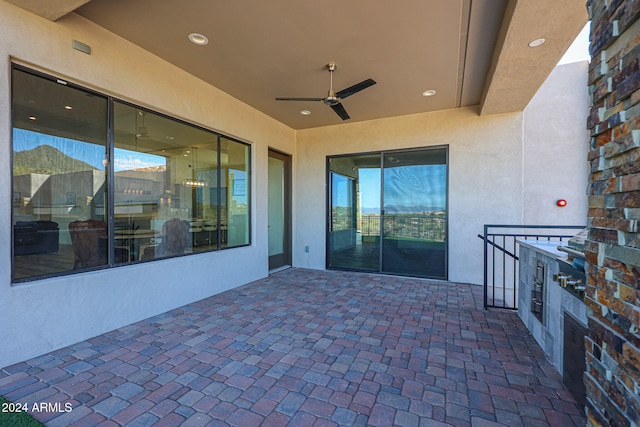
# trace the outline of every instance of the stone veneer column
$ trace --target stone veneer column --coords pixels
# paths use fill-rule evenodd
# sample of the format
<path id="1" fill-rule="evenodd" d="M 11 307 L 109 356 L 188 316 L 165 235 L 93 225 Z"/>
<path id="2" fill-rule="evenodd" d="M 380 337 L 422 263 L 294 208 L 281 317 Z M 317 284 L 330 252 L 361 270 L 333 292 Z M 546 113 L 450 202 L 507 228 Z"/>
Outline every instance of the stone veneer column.
<path id="1" fill-rule="evenodd" d="M 591 41 L 592 60 L 589 71 L 589 90 L 592 104 L 588 124 L 591 135 L 588 227 L 589 235 L 585 250 L 588 266 L 588 280 L 586 304 L 593 312 L 589 319 L 589 332 L 586 339 L 587 365 L 585 376 L 588 424 L 594 426 L 640 426 L 640 273 L 640 235 L 637 228 L 640 218 L 640 0 L 588 0 L 587 4 L 592 22 Z"/>

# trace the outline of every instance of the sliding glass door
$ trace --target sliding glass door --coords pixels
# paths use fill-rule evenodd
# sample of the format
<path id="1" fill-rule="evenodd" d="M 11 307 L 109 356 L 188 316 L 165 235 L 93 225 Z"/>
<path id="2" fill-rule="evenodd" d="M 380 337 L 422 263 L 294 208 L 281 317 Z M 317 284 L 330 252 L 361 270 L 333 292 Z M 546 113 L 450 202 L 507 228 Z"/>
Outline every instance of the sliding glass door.
<path id="1" fill-rule="evenodd" d="M 329 159 L 329 191 L 330 215 L 328 237 L 328 268 L 346 269 L 413 276 L 447 279 L 447 149 L 443 147 L 427 149 L 334 157 Z"/>
<path id="2" fill-rule="evenodd" d="M 382 233 L 383 239 L 382 262 L 381 272 L 438 278 L 446 278 L 446 214 L 447 180 L 446 149 L 393 153 L 383 153 L 383 190 Z"/>
<path id="3" fill-rule="evenodd" d="M 330 199 L 328 243 L 329 252 L 328 261 L 329 267 L 370 271 L 378 271 L 380 256 L 380 197 L 379 193 L 380 185 L 380 155 L 363 155 L 334 158 L 330 159 L 329 183 L 330 191 Z"/>

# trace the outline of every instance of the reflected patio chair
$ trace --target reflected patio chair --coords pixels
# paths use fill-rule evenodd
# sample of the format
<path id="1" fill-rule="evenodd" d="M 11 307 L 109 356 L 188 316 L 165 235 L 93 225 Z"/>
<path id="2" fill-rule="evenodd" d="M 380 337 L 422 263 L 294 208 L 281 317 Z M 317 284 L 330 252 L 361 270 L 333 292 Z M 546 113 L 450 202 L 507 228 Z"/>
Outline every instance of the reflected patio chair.
<path id="1" fill-rule="evenodd" d="M 210 220 L 208 220 L 204 222 L 203 231 L 207 232 L 208 234 L 207 239 L 208 237 L 208 244 L 212 246 L 218 245 L 217 244 L 218 239 L 217 236 L 217 232 L 218 230 L 216 221 Z"/>
<path id="2" fill-rule="evenodd" d="M 93 267 L 107 264 L 107 226 L 105 222 L 97 220 L 89 219 L 85 221 L 77 220 L 69 223 L 69 229 L 74 255 L 74 262 L 73 269 Z"/>
<path id="3" fill-rule="evenodd" d="M 189 238 L 189 223 L 178 218 L 174 218 L 165 222 L 162 227 L 162 232 L 165 237 L 163 243 L 164 256 L 169 256 L 183 254 L 187 246 Z"/>
<path id="4" fill-rule="evenodd" d="M 116 263 L 121 263 L 130 262 L 131 260 L 131 246 L 117 246 L 116 244 L 115 248 L 115 252 L 114 254 Z"/>
<path id="5" fill-rule="evenodd" d="M 198 220 L 192 220 L 189 224 L 189 232 L 191 236 L 191 241 L 193 245 L 194 246 L 198 246 L 197 245 L 202 242 L 199 241 L 199 236 L 203 230 L 203 222 Z"/>
<path id="6" fill-rule="evenodd" d="M 221 240 L 222 243 L 227 243 L 228 235 L 228 225 L 227 218 L 222 217 L 220 222 L 220 226 Z"/>
<path id="7" fill-rule="evenodd" d="M 160 245 L 144 245 L 140 246 L 140 253 L 139 257 L 141 261 L 149 259 L 153 259 L 157 256 L 161 256 L 160 249 L 164 246 Z"/>
<path id="8" fill-rule="evenodd" d="M 139 260 L 146 260 L 155 258 L 155 254 L 157 249 L 160 245 L 156 243 L 152 244 L 151 243 L 149 244 L 141 244 L 138 250 L 138 254 Z"/>

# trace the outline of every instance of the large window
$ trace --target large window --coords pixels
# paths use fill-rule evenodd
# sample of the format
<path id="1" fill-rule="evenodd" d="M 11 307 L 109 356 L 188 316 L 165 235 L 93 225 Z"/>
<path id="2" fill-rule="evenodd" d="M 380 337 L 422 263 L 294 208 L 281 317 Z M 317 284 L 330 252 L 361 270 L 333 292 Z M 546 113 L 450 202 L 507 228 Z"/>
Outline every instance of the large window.
<path id="1" fill-rule="evenodd" d="M 249 187 L 250 153 L 248 145 L 207 130 L 82 89 L 60 80 L 37 74 L 16 66 L 12 71 L 13 146 L 13 280 L 17 281 L 93 268 L 100 268 L 249 244 Z"/>

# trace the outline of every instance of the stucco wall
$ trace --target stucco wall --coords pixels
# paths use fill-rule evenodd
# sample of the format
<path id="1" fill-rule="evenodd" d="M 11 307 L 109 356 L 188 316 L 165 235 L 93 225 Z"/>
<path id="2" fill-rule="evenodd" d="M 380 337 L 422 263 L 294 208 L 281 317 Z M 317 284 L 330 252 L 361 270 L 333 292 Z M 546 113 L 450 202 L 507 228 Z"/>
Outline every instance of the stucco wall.
<path id="1" fill-rule="evenodd" d="M 587 177 L 585 116 L 588 109 L 588 95 L 586 89 L 587 62 L 557 67 L 524 112 L 491 116 L 479 116 L 474 108 L 452 110 L 298 131 L 296 155 L 296 231 L 293 250 L 295 266 L 321 269 L 325 268 L 326 180 L 326 157 L 332 155 L 442 145 L 449 146 L 449 280 L 481 284 L 483 280 L 483 243 L 477 236 L 486 224 L 546 224 L 585 225 L 587 205 L 586 188 Z M 561 198 L 568 200 L 568 207 L 558 208 L 554 202 Z M 306 245 L 311 251 L 303 252 Z"/>
<path id="2" fill-rule="evenodd" d="M 523 201 L 524 205 L 523 218 L 525 224 L 586 225 L 586 220 L 588 205 L 586 194 L 589 168 L 587 158 L 589 137 L 586 124 L 589 108 L 589 98 L 587 84 L 588 61 L 557 66 L 541 87 L 524 111 L 524 136 L 525 140 L 523 166 Z M 567 206 L 562 208 L 555 205 L 558 199 L 567 200 Z"/>
<path id="3" fill-rule="evenodd" d="M 267 148 L 271 147 L 292 154 L 296 144 L 294 131 L 211 86 L 73 14 L 53 23 L 35 16 L 4 2 L 0 2 L 0 202 L 0 242 L 0 348 L 0 366 L 4 366 L 87 338 L 265 276 L 268 271 L 267 230 L 267 182 L 256 178 L 267 174 Z M 68 276 L 11 286 L 11 201 L 10 65 L 11 59 L 76 83 L 237 138 L 251 144 L 253 161 L 252 192 L 252 245 L 248 247 Z M 92 46 L 91 56 L 72 49 L 73 38 Z"/>
<path id="4" fill-rule="evenodd" d="M 298 131 L 296 155 L 297 161 L 295 210 L 296 216 L 294 243 L 294 265 L 301 267 L 325 269 L 326 156 L 371 151 L 445 145 L 449 146 L 449 279 L 453 281 L 482 283 L 483 266 L 482 261 L 483 245 L 477 234 L 482 232 L 485 223 L 520 223 L 522 216 L 522 113 L 480 117 L 474 109 L 466 108 L 357 123 Z M 310 247 L 309 253 L 304 252 L 305 245 Z"/>

